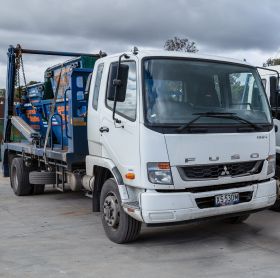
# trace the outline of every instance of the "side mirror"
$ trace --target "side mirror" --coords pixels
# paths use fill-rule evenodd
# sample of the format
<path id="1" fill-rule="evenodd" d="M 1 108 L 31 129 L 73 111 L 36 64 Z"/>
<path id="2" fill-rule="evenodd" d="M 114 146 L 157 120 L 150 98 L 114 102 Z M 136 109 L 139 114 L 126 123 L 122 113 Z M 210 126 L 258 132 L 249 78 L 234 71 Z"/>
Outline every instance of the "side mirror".
<path id="1" fill-rule="evenodd" d="M 276 108 L 277 111 L 278 109 L 278 103 L 279 95 L 278 97 L 279 92 L 278 83 L 278 78 L 274 76 L 271 76 L 270 79 L 270 104 L 272 108 Z M 277 112 L 276 114 L 278 114 Z"/>
<path id="2" fill-rule="evenodd" d="M 109 74 L 108 84 L 107 99 L 111 101 L 121 102 L 125 101 L 127 85 L 129 67 L 128 65 L 115 63 L 111 65 L 110 69 Z"/>
<path id="3" fill-rule="evenodd" d="M 270 79 L 270 95 L 273 95 L 279 92 L 278 83 L 278 78 L 274 76 L 271 76 Z"/>

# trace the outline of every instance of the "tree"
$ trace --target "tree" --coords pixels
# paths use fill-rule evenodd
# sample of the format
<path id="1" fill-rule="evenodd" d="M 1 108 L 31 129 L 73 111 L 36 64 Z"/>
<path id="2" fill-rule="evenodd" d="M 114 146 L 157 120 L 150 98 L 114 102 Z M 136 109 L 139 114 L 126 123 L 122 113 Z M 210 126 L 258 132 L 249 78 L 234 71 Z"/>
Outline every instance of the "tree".
<path id="1" fill-rule="evenodd" d="M 168 51 L 174 51 L 189 52 L 193 53 L 198 52 L 197 45 L 196 47 L 196 42 L 192 41 L 187 38 L 180 38 L 176 36 L 174 38 L 170 39 L 169 39 L 165 42 L 164 49 Z"/>
<path id="2" fill-rule="evenodd" d="M 270 58 L 264 63 L 263 64 L 264 67 L 271 66 L 280 65 L 280 58 Z"/>
<path id="3" fill-rule="evenodd" d="M 244 92 L 244 85 L 242 81 L 241 83 L 241 78 L 240 80 L 241 74 L 239 73 L 233 73 L 229 75 L 230 84 L 231 88 L 232 102 L 233 105 L 239 103 L 242 98 L 242 96 Z"/>

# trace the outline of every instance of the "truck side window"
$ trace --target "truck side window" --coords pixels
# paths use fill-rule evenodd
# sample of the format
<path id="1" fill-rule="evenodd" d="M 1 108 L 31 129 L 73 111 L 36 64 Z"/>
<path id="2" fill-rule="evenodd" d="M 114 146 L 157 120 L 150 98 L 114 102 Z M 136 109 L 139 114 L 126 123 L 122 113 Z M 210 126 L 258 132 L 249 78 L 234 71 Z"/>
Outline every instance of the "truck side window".
<path id="1" fill-rule="evenodd" d="M 129 66 L 128 78 L 126 94 L 126 97 L 124 102 L 117 102 L 116 107 L 116 113 L 117 113 L 126 118 L 132 121 L 135 121 L 136 119 L 137 94 L 136 87 L 136 63 L 132 61 L 128 61 L 130 62 L 122 62 Z M 106 104 L 108 108 L 113 109 L 113 103 L 115 102 L 106 99 Z M 116 62 L 110 65 L 112 66 L 116 66 Z"/>
<path id="2" fill-rule="evenodd" d="M 104 66 L 104 64 L 100 64 L 97 69 L 96 78 L 94 87 L 93 96 L 93 107 L 96 111 L 98 107 L 98 102 L 100 86 L 101 82 L 102 74 Z"/>

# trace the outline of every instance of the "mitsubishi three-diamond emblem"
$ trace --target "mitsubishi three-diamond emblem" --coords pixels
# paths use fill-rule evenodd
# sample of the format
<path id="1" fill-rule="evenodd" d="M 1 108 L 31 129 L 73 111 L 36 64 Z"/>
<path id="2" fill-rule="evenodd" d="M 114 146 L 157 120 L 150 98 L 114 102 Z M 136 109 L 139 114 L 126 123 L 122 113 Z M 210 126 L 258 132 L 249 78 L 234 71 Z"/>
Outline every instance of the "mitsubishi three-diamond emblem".
<path id="1" fill-rule="evenodd" d="M 226 176 L 230 175 L 230 173 L 227 168 L 227 166 L 224 166 L 223 170 L 220 175 L 221 176 Z"/>

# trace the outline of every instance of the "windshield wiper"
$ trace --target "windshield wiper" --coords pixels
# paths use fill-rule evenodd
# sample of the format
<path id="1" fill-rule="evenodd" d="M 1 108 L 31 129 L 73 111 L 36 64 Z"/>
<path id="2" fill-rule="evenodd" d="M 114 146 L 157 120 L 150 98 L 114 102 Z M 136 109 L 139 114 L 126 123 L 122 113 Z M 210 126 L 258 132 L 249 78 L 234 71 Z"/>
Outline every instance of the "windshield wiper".
<path id="1" fill-rule="evenodd" d="M 233 119 L 240 122 L 244 123 L 251 126 L 252 127 L 257 130 L 261 129 L 261 127 L 260 126 L 256 124 L 237 115 L 235 114 L 237 113 L 231 113 L 213 112 L 205 112 L 203 113 L 195 113 L 192 115 L 198 115 L 194 119 L 187 123 L 177 128 L 177 131 L 180 132 L 187 128 L 189 128 L 191 125 L 202 117 L 217 118 Z"/>

